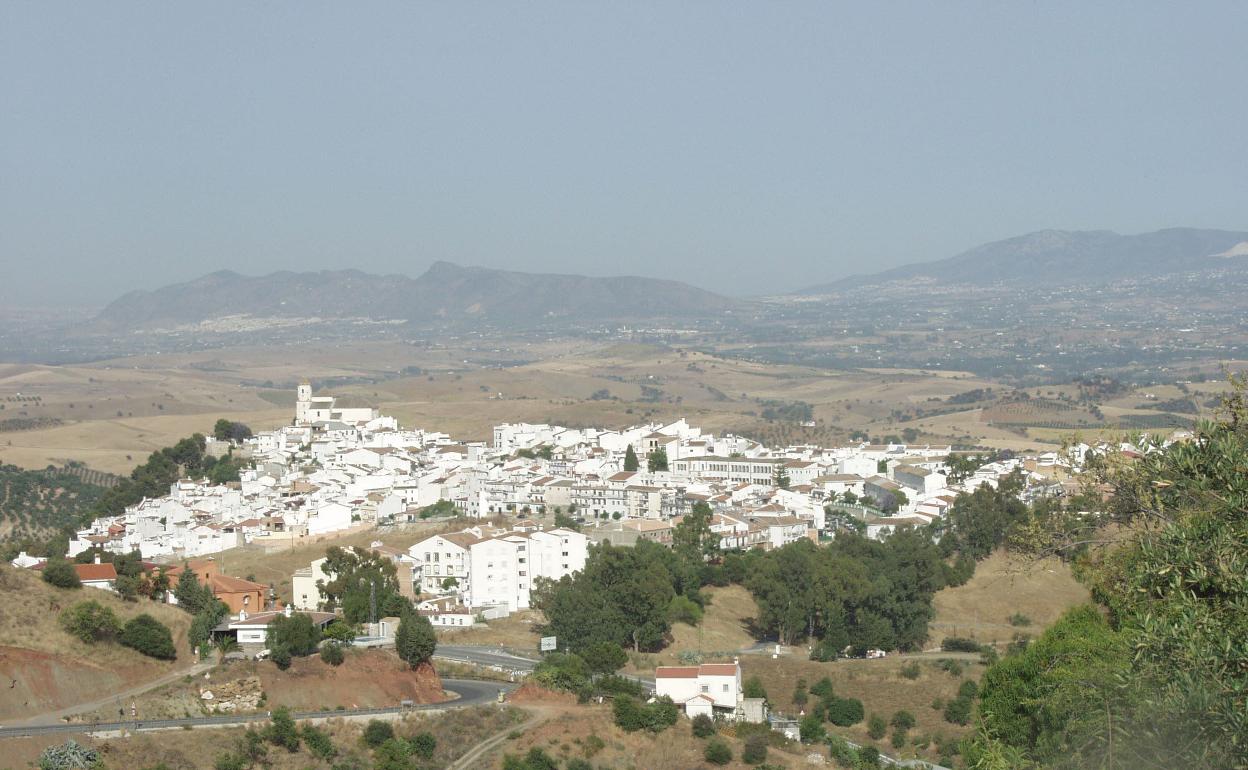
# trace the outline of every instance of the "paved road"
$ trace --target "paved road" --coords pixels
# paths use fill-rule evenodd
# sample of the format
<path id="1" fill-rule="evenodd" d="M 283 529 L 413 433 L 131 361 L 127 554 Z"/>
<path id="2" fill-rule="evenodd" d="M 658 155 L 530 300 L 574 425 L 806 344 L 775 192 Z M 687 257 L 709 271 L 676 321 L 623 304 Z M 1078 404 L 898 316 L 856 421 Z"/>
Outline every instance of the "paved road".
<path id="1" fill-rule="evenodd" d="M 0 739 L 66 732 L 71 733 L 154 730 L 175 728 L 238 725 L 268 721 L 266 714 L 248 714 L 175 719 L 162 719 L 116 722 L 78 723 L 0 727 Z M 446 689 L 459 695 L 458 699 L 441 703 L 421 704 L 408 709 L 398 707 L 300 712 L 292 714 L 296 720 L 337 718 L 355 716 L 385 715 L 400 713 L 406 710 L 432 710 L 462 708 L 495 702 L 500 689 L 509 691 L 516 686 L 508 683 L 471 680 L 445 679 L 443 683 Z"/>

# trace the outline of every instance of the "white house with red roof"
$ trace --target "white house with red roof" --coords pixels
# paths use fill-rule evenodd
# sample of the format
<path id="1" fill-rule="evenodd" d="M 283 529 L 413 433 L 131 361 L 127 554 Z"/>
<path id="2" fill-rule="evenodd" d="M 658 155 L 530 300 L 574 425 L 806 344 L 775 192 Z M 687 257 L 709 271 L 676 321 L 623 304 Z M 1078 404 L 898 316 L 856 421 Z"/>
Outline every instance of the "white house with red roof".
<path id="1" fill-rule="evenodd" d="M 659 666 L 655 673 L 655 696 L 666 696 L 682 708 L 690 718 L 702 713 L 710 716 L 719 715 L 729 719 L 737 718 L 742 705 L 743 695 L 741 668 L 737 660 L 732 663 L 706 663 L 696 666 Z"/>

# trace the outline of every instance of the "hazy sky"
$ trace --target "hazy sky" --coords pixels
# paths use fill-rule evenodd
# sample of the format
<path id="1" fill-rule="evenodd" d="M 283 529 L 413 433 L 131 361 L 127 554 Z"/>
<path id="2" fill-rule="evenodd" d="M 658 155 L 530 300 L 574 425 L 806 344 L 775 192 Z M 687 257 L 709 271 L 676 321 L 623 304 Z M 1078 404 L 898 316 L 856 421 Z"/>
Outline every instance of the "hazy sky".
<path id="1" fill-rule="evenodd" d="M 1248 2 L 755 2 L 380 2 L 146 3 L 1 0 L 0 16 L 0 303 L 104 302 L 131 288 L 149 288 L 227 267 L 244 273 L 347 267 L 419 275 L 434 259 L 526 270 L 667 276 L 736 295 L 782 290 L 903 263 L 944 257 L 983 242 L 1045 228 L 1145 231 L 1173 225 L 1248 229 Z"/>

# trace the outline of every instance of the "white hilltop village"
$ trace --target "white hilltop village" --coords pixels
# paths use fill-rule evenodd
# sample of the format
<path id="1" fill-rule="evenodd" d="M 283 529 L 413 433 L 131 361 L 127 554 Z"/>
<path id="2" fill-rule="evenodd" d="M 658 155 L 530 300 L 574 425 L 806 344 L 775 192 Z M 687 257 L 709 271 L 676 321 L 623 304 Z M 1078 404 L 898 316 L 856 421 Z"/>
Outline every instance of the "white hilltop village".
<path id="1" fill-rule="evenodd" d="M 771 448 L 735 435 L 713 436 L 681 420 L 614 430 L 520 423 L 496 425 L 491 442 L 457 442 L 444 433 L 405 428 L 375 409 L 338 407 L 333 396 L 313 396 L 310 384 L 299 384 L 293 424 L 234 443 L 207 439 L 210 454 L 233 453 L 251 461 L 237 482 L 215 485 L 204 479 L 180 479 L 162 499 L 146 499 L 77 533 L 68 550 L 70 558 L 95 547 L 119 554 L 139 550 L 145 560 L 176 564 L 247 544 L 277 549 L 330 540 L 325 535 L 419 522 L 433 515 L 481 520 L 461 532 L 430 536 L 405 551 L 374 543 L 374 548 L 397 564 L 403 589 L 438 626 L 467 626 L 529 607 L 533 578 L 558 578 L 583 569 L 591 542 L 630 546 L 642 539 L 670 545 L 674 525 L 697 503 L 708 504 L 723 549 L 777 548 L 804 538 L 817 543 L 852 528 L 878 540 L 899 528 L 924 526 L 944 517 L 957 495 L 1019 472 L 1024 482 L 1020 495 L 1026 500 L 1066 492 L 1089 446 L 987 463 L 950 481 L 950 445 L 865 444 Z M 294 573 L 292 605 L 301 611 L 320 609 L 323 558 Z M 580 528 L 542 526 L 533 515 L 552 513 L 568 515 Z M 625 470 L 630 454 L 639 460 L 638 470 Z"/>

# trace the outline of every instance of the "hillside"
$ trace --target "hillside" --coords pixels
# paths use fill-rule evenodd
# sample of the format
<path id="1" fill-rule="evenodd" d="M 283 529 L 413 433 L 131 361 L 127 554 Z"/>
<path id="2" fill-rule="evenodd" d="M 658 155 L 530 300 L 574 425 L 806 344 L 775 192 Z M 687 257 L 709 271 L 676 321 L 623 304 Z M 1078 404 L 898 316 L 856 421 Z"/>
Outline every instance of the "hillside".
<path id="1" fill-rule="evenodd" d="M 378 276 L 354 270 L 294 273 L 280 272 L 254 277 L 222 270 L 185 283 L 125 294 L 106 307 L 92 323 L 108 330 L 157 329 L 198 324 L 222 318 L 403 321 L 416 325 L 455 323 L 461 321 L 534 325 L 555 321 L 657 318 L 683 318 L 719 315 L 741 303 L 679 282 L 639 277 L 590 277 L 574 275 L 525 273 L 437 262 L 418 278 L 396 275 Z"/>
<path id="2" fill-rule="evenodd" d="M 25 470 L 12 465 L 0 465 L 0 540 L 45 536 L 65 527 L 77 525 L 105 491 L 104 487 L 84 482 L 83 473 L 65 469 Z"/>
<path id="3" fill-rule="evenodd" d="M 1124 236 L 1110 231 L 1072 231 L 1046 230 L 985 244 L 946 259 L 908 265 L 873 274 L 860 275 L 802 290 L 799 294 L 821 294 L 847 290 L 855 287 L 917 280 L 927 282 L 983 286 L 1000 283 L 1041 286 L 1093 284 L 1197 270 L 1247 269 L 1248 232 L 1178 228 Z"/>
<path id="4" fill-rule="evenodd" d="M 24 719 L 77 704 L 95 701 L 191 665 L 191 656 L 185 641 L 191 619 L 188 614 L 171 606 L 147 602 L 127 603 L 109 592 L 92 588 L 71 590 L 55 588 L 43 582 L 37 573 L 16 569 L 5 564 L 0 569 L 0 681 L 13 684 L 0 699 L 0 720 Z M 171 628 L 179 657 L 172 663 L 148 658 L 131 649 L 113 643 L 87 644 L 69 635 L 59 626 L 59 613 L 76 602 L 91 599 L 111 608 L 122 622 L 146 611 Z"/>

